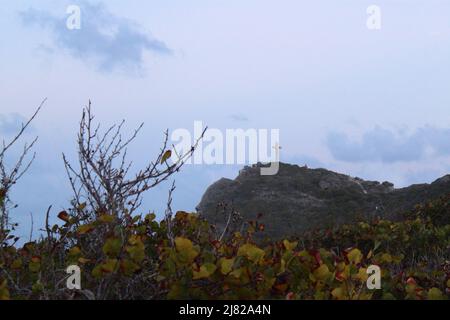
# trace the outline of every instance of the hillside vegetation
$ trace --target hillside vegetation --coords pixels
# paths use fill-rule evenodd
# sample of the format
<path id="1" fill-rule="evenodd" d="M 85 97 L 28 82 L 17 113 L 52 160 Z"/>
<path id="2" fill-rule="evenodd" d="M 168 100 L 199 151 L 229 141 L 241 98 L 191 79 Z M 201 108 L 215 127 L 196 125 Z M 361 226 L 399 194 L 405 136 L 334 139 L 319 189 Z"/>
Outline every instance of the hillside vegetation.
<path id="1" fill-rule="evenodd" d="M 260 233 L 265 227 L 256 221 L 251 221 L 243 232 L 231 231 L 219 241 L 217 230 L 195 213 L 179 212 L 170 220 L 155 221 L 155 215 L 127 217 L 126 222 L 107 214 L 98 214 L 96 221 L 84 221 L 67 212 L 59 213 L 61 224 L 52 226 L 48 237 L 17 247 L 3 243 L 0 253 L 0 299 L 275 299 L 448 299 L 450 295 L 450 222 L 450 197 L 445 197 L 418 207 L 407 214 L 402 222 L 379 220 L 369 223 L 363 222 L 315 232 L 300 238 L 274 242 L 267 240 L 258 245 L 253 240 L 255 234 Z M 82 272 L 82 290 L 67 290 L 65 281 L 67 265 L 80 265 Z M 366 286 L 366 267 L 374 264 L 380 266 L 382 273 L 381 290 L 369 290 Z"/>

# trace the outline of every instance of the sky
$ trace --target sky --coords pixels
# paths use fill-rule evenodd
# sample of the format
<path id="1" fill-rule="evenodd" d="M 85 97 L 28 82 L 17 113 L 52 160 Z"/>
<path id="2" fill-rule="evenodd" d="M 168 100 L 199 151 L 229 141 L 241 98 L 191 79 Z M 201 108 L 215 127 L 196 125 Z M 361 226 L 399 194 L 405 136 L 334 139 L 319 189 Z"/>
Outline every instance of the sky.
<path id="1" fill-rule="evenodd" d="M 36 229 L 42 226 L 45 209 L 51 204 L 55 213 L 68 206 L 71 195 L 61 156 L 63 152 L 75 160 L 76 132 L 82 108 L 91 100 L 96 117 L 105 127 L 126 118 L 126 129 L 131 130 L 144 121 L 145 127 L 130 151 L 130 157 L 139 165 L 151 159 L 160 146 L 163 131 L 184 128 L 192 132 L 195 120 L 221 130 L 240 128 L 280 129 L 281 161 L 314 167 L 321 167 L 370 180 L 391 181 L 398 187 L 433 181 L 450 171 L 450 2 L 446 0 L 352 0 L 278 1 L 272 0 L 110 1 L 32 1 L 3 1 L 0 5 L 0 137 L 7 139 L 34 110 L 44 97 L 49 98 L 24 140 L 40 136 L 35 149 L 37 157 L 27 176 L 13 189 L 12 198 L 18 205 L 12 218 L 23 226 L 21 233 L 27 234 L 32 212 Z M 221 177 L 235 178 L 242 165 L 189 165 L 175 178 L 174 209 L 194 210 L 206 188 Z M 164 184 L 148 194 L 144 209 L 162 214 L 169 186 Z M 71 30 L 66 27 L 67 8 L 73 5 L 80 7 L 81 29 Z M 372 16 L 366 9 L 375 4 L 380 11 L 380 29 L 369 29 L 366 22 Z"/>

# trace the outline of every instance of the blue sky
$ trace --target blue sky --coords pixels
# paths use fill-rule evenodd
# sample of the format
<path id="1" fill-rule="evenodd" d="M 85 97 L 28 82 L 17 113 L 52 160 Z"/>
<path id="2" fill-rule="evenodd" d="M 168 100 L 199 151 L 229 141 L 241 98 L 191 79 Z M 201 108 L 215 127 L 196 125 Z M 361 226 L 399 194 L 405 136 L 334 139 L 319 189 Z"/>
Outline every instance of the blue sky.
<path id="1" fill-rule="evenodd" d="M 130 130 L 144 120 L 145 127 L 130 155 L 142 164 L 157 150 L 164 129 L 193 128 L 193 121 L 199 120 L 213 128 L 279 128 L 283 161 L 325 168 L 368 179 L 393 181 L 399 187 L 413 183 L 430 182 L 450 171 L 450 2 L 444 0 L 376 1 L 353 0 L 277 1 L 252 0 L 202 1 L 117 1 L 2 1 L 0 8 L 0 72 L 0 135 L 8 136 L 16 123 L 31 113 L 45 96 L 48 101 L 35 123 L 29 138 L 36 134 L 40 137 L 36 150 L 39 155 L 29 174 L 15 190 L 12 198 L 21 205 L 15 210 L 14 220 L 27 224 L 31 210 L 39 226 L 45 209 L 50 203 L 57 210 L 67 205 L 70 195 L 61 158 L 62 151 L 74 155 L 76 127 L 83 106 L 91 98 L 97 118 L 106 125 L 125 119 Z M 235 177 L 239 167 L 225 166 L 189 166 L 176 179 L 178 187 L 174 202 L 177 209 L 193 210 L 208 185 L 222 176 Z M 75 33 L 64 27 L 67 5 L 80 5 L 82 26 Z M 164 185 L 149 195 L 145 204 L 148 209 L 162 212 L 168 186 Z M 381 30 L 369 30 L 366 25 L 368 5 L 377 4 L 382 12 Z"/>

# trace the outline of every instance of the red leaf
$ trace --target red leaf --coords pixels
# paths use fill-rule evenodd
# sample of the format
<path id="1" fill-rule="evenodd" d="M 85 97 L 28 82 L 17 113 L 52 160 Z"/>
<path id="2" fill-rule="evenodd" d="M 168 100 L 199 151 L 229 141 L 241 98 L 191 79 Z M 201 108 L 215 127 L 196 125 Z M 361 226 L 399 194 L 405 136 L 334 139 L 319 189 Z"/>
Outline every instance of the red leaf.
<path id="1" fill-rule="evenodd" d="M 70 218 L 67 212 L 66 211 L 62 211 L 56 216 L 60 219 L 66 222 L 69 222 L 69 218 Z"/>
<path id="2" fill-rule="evenodd" d="M 317 264 L 320 265 L 323 263 L 322 258 L 321 260 L 320 252 L 317 250 L 310 250 L 310 254 L 314 257 Z"/>

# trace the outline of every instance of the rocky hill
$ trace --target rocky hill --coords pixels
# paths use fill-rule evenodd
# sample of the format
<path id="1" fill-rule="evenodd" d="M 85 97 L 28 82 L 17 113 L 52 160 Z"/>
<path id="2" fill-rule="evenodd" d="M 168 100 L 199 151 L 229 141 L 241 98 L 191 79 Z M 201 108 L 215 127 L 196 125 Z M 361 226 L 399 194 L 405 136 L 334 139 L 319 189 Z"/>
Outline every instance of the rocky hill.
<path id="1" fill-rule="evenodd" d="M 323 169 L 310 169 L 293 165 L 281 163 L 279 173 L 273 176 L 260 176 L 260 164 L 245 167 L 234 180 L 223 178 L 211 185 L 206 191 L 197 209 L 207 220 L 220 226 L 224 226 L 226 217 L 218 212 L 218 203 L 225 204 L 239 211 L 245 220 L 251 220 L 261 215 L 260 221 L 265 224 L 267 234 L 274 238 L 298 235 L 304 231 L 316 228 L 322 228 L 363 219 L 367 220 L 376 217 L 383 217 L 395 220 L 401 218 L 401 213 L 412 208 L 417 204 L 450 193 L 450 175 L 445 176 L 430 184 L 420 184 L 398 189 L 391 183 L 387 182 L 367 181 Z"/>

